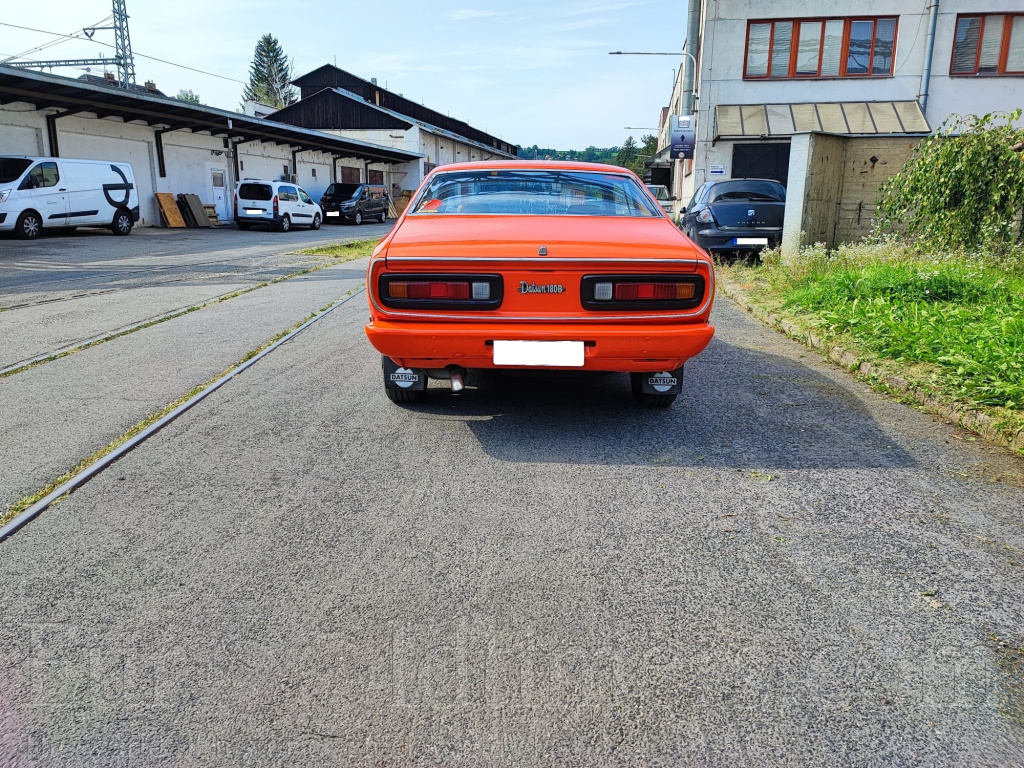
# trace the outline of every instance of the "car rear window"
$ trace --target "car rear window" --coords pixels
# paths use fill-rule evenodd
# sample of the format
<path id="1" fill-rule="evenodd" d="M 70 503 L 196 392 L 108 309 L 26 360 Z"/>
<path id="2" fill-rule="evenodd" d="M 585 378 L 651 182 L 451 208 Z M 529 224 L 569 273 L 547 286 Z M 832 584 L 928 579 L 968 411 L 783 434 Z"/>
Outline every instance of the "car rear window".
<path id="1" fill-rule="evenodd" d="M 249 183 L 244 183 L 240 186 L 238 194 L 240 199 L 262 201 L 269 201 L 273 198 L 271 186 L 265 184 Z"/>
<path id="2" fill-rule="evenodd" d="M 414 205 L 413 213 L 427 215 L 450 214 L 507 215 L 569 215 L 611 217 L 662 217 L 663 213 L 654 205 L 636 182 L 628 175 L 595 171 L 553 170 L 475 170 L 442 172 L 436 175 L 421 193 Z"/>
<path id="3" fill-rule="evenodd" d="M 712 203 L 719 201 L 725 202 L 732 201 L 762 201 L 785 202 L 785 187 L 780 183 L 768 181 L 750 180 L 735 180 L 715 184 L 710 191 L 708 201 Z"/>
<path id="4" fill-rule="evenodd" d="M 9 183 L 17 180 L 32 163 L 32 161 L 24 158 L 0 158 L 0 183 Z"/>

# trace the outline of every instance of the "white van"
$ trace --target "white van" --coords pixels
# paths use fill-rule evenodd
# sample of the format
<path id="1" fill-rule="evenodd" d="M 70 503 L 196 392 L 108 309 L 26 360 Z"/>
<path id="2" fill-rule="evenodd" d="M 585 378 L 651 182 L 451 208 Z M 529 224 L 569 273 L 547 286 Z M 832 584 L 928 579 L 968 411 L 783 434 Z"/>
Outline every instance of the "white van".
<path id="1" fill-rule="evenodd" d="M 238 228 L 246 230 L 255 225 L 264 225 L 280 231 L 288 231 L 294 226 L 305 226 L 315 230 L 319 229 L 323 221 L 323 210 L 309 195 L 305 190 L 292 183 L 246 178 L 237 184 L 234 199 L 234 215 Z"/>
<path id="2" fill-rule="evenodd" d="M 18 238 L 35 239 L 46 229 L 74 228 L 78 226 L 100 226 L 109 228 L 115 235 L 128 235 L 139 218 L 139 201 L 132 168 L 128 163 L 57 158 L 16 156 L 0 156 L 0 232 L 13 231 Z"/>

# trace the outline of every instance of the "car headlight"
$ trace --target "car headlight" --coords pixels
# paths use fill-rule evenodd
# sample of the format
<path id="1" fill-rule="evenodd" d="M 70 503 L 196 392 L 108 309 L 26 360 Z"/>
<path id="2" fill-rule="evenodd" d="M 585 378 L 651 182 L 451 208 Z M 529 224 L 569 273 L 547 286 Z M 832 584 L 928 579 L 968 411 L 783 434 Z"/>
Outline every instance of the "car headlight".
<path id="1" fill-rule="evenodd" d="M 713 222 L 713 218 L 709 209 L 705 208 L 697 215 L 696 219 L 698 222 L 707 224 Z"/>
<path id="2" fill-rule="evenodd" d="M 7 189 L 3 190 L 0 190 L 0 203 L 4 203 L 8 199 L 11 189 Z"/>

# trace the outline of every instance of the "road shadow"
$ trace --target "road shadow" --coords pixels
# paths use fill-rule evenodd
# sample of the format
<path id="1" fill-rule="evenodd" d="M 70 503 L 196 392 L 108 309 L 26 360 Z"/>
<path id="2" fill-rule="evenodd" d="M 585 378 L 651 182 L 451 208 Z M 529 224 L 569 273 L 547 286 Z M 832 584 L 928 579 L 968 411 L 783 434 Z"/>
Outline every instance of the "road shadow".
<path id="1" fill-rule="evenodd" d="M 454 397 L 443 382 L 434 385 L 424 402 L 408 407 L 409 415 L 418 418 L 463 418 L 485 452 L 501 461 L 605 465 L 649 465 L 754 468 L 765 470 L 894 468 L 915 466 L 916 461 L 882 430 L 861 402 L 849 391 L 800 362 L 715 339 L 707 351 L 687 366 L 684 392 L 670 409 L 648 409 L 632 403 L 628 375 L 579 373 L 515 376 L 494 372 L 477 372 L 473 387 Z"/>

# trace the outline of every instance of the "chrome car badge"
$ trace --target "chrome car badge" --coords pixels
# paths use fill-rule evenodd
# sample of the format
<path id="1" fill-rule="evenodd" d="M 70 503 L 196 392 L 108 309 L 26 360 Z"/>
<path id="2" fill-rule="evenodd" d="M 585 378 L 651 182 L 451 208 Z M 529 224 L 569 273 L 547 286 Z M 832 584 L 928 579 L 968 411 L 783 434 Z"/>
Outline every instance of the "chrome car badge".
<path id="1" fill-rule="evenodd" d="M 545 284 L 539 285 L 535 283 L 529 283 L 522 280 L 519 284 L 518 291 L 522 294 L 539 293 L 560 294 L 565 292 L 565 288 L 560 284 Z"/>
<path id="2" fill-rule="evenodd" d="M 541 256 L 547 256 L 548 254 L 548 250 L 546 246 L 540 246 L 538 250 L 538 255 Z"/>
<path id="3" fill-rule="evenodd" d="M 751 209 L 749 210 L 748 211 L 748 216 L 754 216 L 756 215 L 756 211 L 752 209 Z"/>

